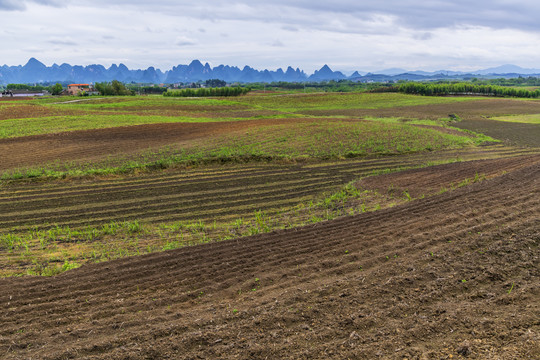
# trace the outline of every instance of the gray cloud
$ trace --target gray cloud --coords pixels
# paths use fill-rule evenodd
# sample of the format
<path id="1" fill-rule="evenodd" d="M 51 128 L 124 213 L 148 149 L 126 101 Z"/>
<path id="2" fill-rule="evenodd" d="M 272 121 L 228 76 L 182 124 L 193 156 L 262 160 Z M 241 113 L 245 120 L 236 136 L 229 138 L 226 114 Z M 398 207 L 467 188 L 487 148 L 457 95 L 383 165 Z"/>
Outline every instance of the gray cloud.
<path id="1" fill-rule="evenodd" d="M 21 11 L 26 9 L 27 4 L 34 3 L 47 6 L 60 7 L 65 5 L 66 3 L 65 1 L 57 0 L 0 0 L 0 11 Z"/>
<path id="2" fill-rule="evenodd" d="M 24 2 L 19 1 L 15 0 L 0 0 L 0 11 L 5 11 L 22 10 L 26 7 L 25 6 Z"/>
<path id="3" fill-rule="evenodd" d="M 300 30 L 295 26 L 289 25 L 285 25 L 281 27 L 284 30 L 293 32 L 297 32 Z"/>
<path id="4" fill-rule="evenodd" d="M 399 24 L 409 27 L 427 29 L 443 28 L 462 25 L 483 26 L 495 28 L 512 28 L 532 30 L 540 30 L 540 25 L 536 19 L 540 9 L 540 2 L 528 0 L 509 1 L 505 0 L 479 0 L 472 2 L 468 0 L 461 0 L 443 1 L 439 0 L 431 1 L 408 0 L 361 1 L 349 0 L 321 1 L 299 0 L 277 0 L 276 2 L 284 6 L 289 6 L 303 11 L 307 10 L 338 14 L 351 14 L 357 18 L 364 20 L 378 14 L 382 14 L 394 16 Z"/>
<path id="5" fill-rule="evenodd" d="M 134 8 L 146 11 L 159 12 L 167 14 L 213 20 L 229 20 L 262 21 L 280 23 L 291 28 L 296 27 L 323 28 L 328 31 L 328 24 L 342 17 L 363 22 L 372 22 L 381 16 L 391 16 L 397 24 L 404 27 L 424 30 L 468 25 L 490 27 L 496 29 L 514 28 L 530 31 L 540 31 L 540 24 L 537 20 L 537 15 L 540 11 L 540 2 L 528 0 L 509 1 L 505 0 L 479 0 L 472 2 L 468 0 L 434 0 L 430 1 L 420 0 L 386 0 L 382 1 L 348 0 L 323 1 L 319 0 L 277 0 L 270 2 L 255 2 L 251 0 L 233 0 L 229 1 L 219 0 L 194 2 L 165 0 L 154 2 L 139 0 L 117 0 L 112 4 L 107 0 L 95 0 L 95 6 L 118 6 Z M 346 30 L 352 32 L 361 32 L 350 24 Z"/>
<path id="6" fill-rule="evenodd" d="M 77 46 L 78 44 L 74 41 L 68 38 L 64 39 L 58 38 L 55 38 L 51 39 L 47 42 L 56 45 L 73 46 Z"/>
<path id="7" fill-rule="evenodd" d="M 424 32 L 422 33 L 421 33 L 413 35 L 413 38 L 417 40 L 430 40 L 433 38 L 433 34 L 429 32 Z"/>
<path id="8" fill-rule="evenodd" d="M 197 44 L 198 43 L 194 40 L 185 36 L 179 36 L 176 42 L 177 45 L 180 46 L 192 46 Z"/>

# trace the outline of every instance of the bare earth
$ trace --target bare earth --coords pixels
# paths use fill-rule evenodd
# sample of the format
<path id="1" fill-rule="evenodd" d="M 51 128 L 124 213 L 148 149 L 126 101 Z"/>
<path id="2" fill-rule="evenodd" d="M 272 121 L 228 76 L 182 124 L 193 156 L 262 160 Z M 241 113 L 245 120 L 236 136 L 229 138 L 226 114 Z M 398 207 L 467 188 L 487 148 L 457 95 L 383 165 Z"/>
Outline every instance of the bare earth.
<path id="1" fill-rule="evenodd" d="M 53 278 L 0 278 L 0 357 L 7 359 L 212 359 L 220 358 L 239 359 L 536 359 L 540 357 L 540 257 L 540 159 L 532 157 L 507 173 L 471 185 L 388 209 L 335 220 L 301 228 L 98 264 L 88 265 Z M 412 172 L 403 177 L 380 176 L 380 183 L 406 184 Z M 433 168 L 414 172 L 417 179 L 434 178 Z M 442 178 L 439 183 L 448 183 L 451 178 Z M 451 167 L 442 173 L 452 174 Z"/>

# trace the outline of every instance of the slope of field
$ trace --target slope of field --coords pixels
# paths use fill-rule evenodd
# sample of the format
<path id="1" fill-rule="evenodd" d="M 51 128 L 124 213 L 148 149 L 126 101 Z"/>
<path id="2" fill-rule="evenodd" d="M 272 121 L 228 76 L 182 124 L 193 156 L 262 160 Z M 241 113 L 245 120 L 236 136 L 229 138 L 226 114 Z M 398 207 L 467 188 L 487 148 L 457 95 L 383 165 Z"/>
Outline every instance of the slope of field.
<path id="1" fill-rule="evenodd" d="M 287 123 L 287 120 L 271 119 L 254 122 L 252 121 L 196 123 L 151 124 L 147 125 L 118 127 L 94 130 L 86 130 L 4 139 L 0 139 L 0 153 L 10 153 L 10 157 L 0 157 L 0 171 L 21 167 L 38 166 L 53 162 L 89 161 L 122 154 L 128 154 L 140 152 L 149 148 L 157 148 L 173 144 L 179 146 L 188 145 L 190 141 L 197 139 L 203 139 L 241 130 L 246 130 L 258 126 L 273 125 Z"/>
<path id="2" fill-rule="evenodd" d="M 36 358 L 45 359 L 78 358 L 82 359 L 245 358 L 329 359 L 364 358 L 402 359 L 407 358 L 531 359 L 540 357 L 539 255 L 540 235 L 540 161 L 529 159 L 525 167 L 469 186 L 388 209 L 339 219 L 306 227 L 105 263 L 89 265 L 53 278 L 0 278 L 0 354 L 6 359 Z"/>

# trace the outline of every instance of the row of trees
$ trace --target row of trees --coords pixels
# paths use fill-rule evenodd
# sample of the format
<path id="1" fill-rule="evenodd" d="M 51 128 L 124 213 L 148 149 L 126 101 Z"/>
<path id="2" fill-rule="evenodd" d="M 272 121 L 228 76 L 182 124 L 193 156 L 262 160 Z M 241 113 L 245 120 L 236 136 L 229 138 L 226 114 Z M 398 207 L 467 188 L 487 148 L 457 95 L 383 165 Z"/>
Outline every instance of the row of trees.
<path id="1" fill-rule="evenodd" d="M 63 87 L 60 83 L 56 83 L 55 85 L 46 86 L 42 85 L 38 85 L 18 84 L 8 84 L 6 87 L 7 90 L 19 90 L 36 91 L 38 92 L 43 91 L 47 91 L 51 93 L 53 95 L 58 95 L 63 91 Z"/>
<path id="2" fill-rule="evenodd" d="M 490 85 L 513 86 L 540 86 L 540 78 L 531 76 L 527 77 L 520 77 L 514 78 L 507 78 L 485 79 L 481 79 L 475 78 L 471 79 L 472 82 L 481 85 Z"/>
<path id="3" fill-rule="evenodd" d="M 478 85 L 471 83 L 457 83 L 435 84 L 411 82 L 399 85 L 393 88 L 393 90 L 408 94 L 415 94 L 429 96 L 460 95 L 477 95 L 526 98 L 536 98 L 540 97 L 540 90 L 531 91 L 524 89 L 518 89 L 510 87 L 505 87 L 494 85 Z"/>
<path id="4" fill-rule="evenodd" d="M 142 94 L 159 94 L 159 95 L 163 94 L 163 92 L 167 91 L 167 87 L 153 86 L 140 86 L 131 84 L 127 84 L 127 88 L 134 92 L 136 92 Z"/>
<path id="5" fill-rule="evenodd" d="M 236 87 L 222 87 L 218 88 L 209 88 L 189 89 L 173 90 L 169 90 L 163 93 L 164 96 L 169 97 L 199 97 L 222 96 L 226 97 L 231 96 L 238 96 L 243 95 L 247 93 L 251 90 L 250 88 Z"/>
<path id="6" fill-rule="evenodd" d="M 8 84 L 6 88 L 9 90 L 22 90 L 37 91 L 41 91 L 46 90 L 49 88 L 46 86 L 38 85 L 18 84 Z"/>
<path id="7" fill-rule="evenodd" d="M 100 92 L 100 94 L 105 96 L 118 95 L 132 95 L 135 93 L 130 90 L 122 83 L 116 80 L 115 80 L 110 83 L 104 82 L 95 84 L 95 89 Z M 49 86 L 38 85 L 18 84 L 9 84 L 6 86 L 7 90 L 16 90 L 39 91 L 47 91 L 54 95 L 59 95 L 65 90 L 61 83 L 57 83 Z"/>
<path id="8" fill-rule="evenodd" d="M 114 79 L 111 83 L 104 82 L 100 83 L 96 83 L 94 87 L 101 95 L 106 96 L 132 95 L 135 95 L 135 92 L 129 89 L 122 83 Z"/>
<path id="9" fill-rule="evenodd" d="M 226 81 L 218 79 L 208 79 L 210 80 L 206 80 L 205 83 L 206 87 L 213 88 L 225 87 L 227 85 Z"/>

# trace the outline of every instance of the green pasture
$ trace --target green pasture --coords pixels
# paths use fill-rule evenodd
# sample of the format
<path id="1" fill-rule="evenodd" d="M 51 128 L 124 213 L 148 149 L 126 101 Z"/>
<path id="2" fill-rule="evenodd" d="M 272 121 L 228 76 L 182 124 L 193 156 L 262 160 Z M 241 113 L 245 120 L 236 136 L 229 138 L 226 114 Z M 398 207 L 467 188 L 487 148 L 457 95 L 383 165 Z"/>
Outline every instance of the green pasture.
<path id="1" fill-rule="evenodd" d="M 265 126 L 239 133 L 222 135 L 183 147 L 166 146 L 158 150 L 151 150 L 129 157 L 116 156 L 99 162 L 83 163 L 50 164 L 37 168 L 22 169 L 5 172 L 2 176 L 1 180 L 14 180 L 24 178 L 55 178 L 119 174 L 158 169 L 216 163 L 235 163 L 269 161 L 280 161 L 291 162 L 313 160 L 341 159 L 367 156 L 394 155 L 468 147 L 495 140 L 483 135 L 468 132 L 448 133 L 440 131 L 435 127 L 431 128 L 419 127 L 412 124 L 385 119 L 378 119 L 356 121 L 320 119 L 312 122 Z"/>
<path id="2" fill-rule="evenodd" d="M 499 121 L 518 123 L 535 124 L 540 124 L 540 114 L 528 114 L 524 115 L 512 115 L 497 117 L 493 117 L 489 119 Z"/>
<path id="3" fill-rule="evenodd" d="M 275 110 L 292 112 L 306 110 L 354 109 L 376 109 L 409 106 L 454 103 L 480 99 L 477 97 L 427 97 L 395 93 L 377 93 L 355 92 L 353 93 L 327 93 L 305 94 L 287 94 L 264 96 L 250 96 L 242 97 L 236 100 L 238 103 L 247 104 L 256 107 Z"/>
<path id="4" fill-rule="evenodd" d="M 461 147 L 475 144 L 476 139 L 466 136 L 446 134 L 434 129 L 418 127 L 410 124 L 375 120 L 369 121 L 328 121 L 321 120 L 308 123 L 299 123 L 283 125 L 265 126 L 247 131 L 239 135 L 225 135 L 199 147 L 182 151 L 187 156 L 193 156 L 205 158 L 236 157 L 247 157 L 252 156 L 274 158 L 290 157 L 294 159 L 303 157 L 324 159 L 333 158 L 363 156 L 373 154 L 383 155 L 408 153 L 454 147 Z"/>
<path id="5" fill-rule="evenodd" d="M 197 123 L 218 122 L 237 121 L 256 120 L 262 118 L 258 116 L 237 118 L 226 117 L 220 118 L 164 116 L 121 114 L 105 115 L 85 114 L 77 116 L 55 116 L 21 119 L 16 119 L 0 121 L 0 139 L 5 138 L 10 138 L 34 135 L 58 133 L 79 130 L 84 130 L 110 128 L 125 126 L 164 123 Z M 266 116 L 264 118 L 293 118 L 298 116 L 294 114 L 284 114 L 280 115 Z"/>
<path id="6" fill-rule="evenodd" d="M 221 106 L 219 107 L 236 105 L 236 102 L 225 99 L 219 98 L 169 98 L 157 95 L 150 95 L 148 96 L 110 97 L 82 98 L 69 99 L 55 102 L 50 103 L 50 99 L 37 100 L 35 104 L 46 104 L 53 107 L 61 109 L 70 109 L 90 111 L 93 110 L 111 110 L 135 107 L 143 107 L 147 108 L 167 106 L 202 106 L 206 107 L 216 105 Z"/>
<path id="7" fill-rule="evenodd" d="M 79 98 L 75 97 L 59 98 L 47 98 L 32 100 L 28 104 L 70 111 L 69 115 L 23 118 L 25 119 L 7 119 L 0 122 L 0 138 L 7 138 L 81 130 L 97 129 L 136 125 L 161 123 L 257 120 L 263 118 L 281 118 L 306 117 L 297 113 L 307 109 L 333 109 L 356 108 L 371 109 L 468 101 L 477 99 L 473 97 L 425 97 L 393 93 L 343 93 L 320 93 L 318 94 L 272 94 L 240 97 L 233 100 L 229 98 L 169 98 L 161 96 L 147 96 Z M 189 115 L 176 116 L 158 116 L 160 108 L 182 111 Z M 252 116 L 242 117 L 227 116 L 229 110 L 250 111 Z M 274 115 L 267 115 L 268 109 L 278 113 Z M 154 113 L 144 114 L 147 110 Z M 10 107 L 18 103 L 9 103 Z M 2 108 L 9 105 L 1 104 Z M 190 111 L 194 116 L 189 116 Z"/>

